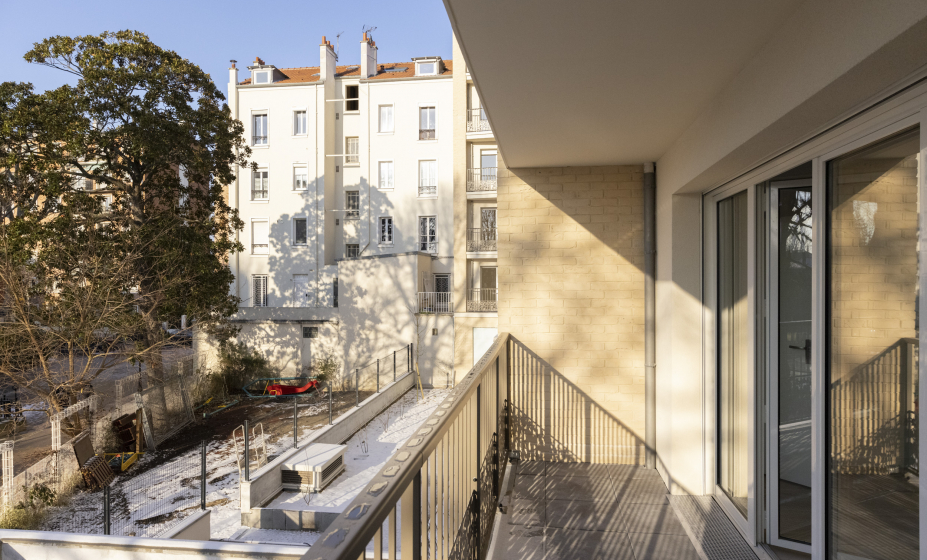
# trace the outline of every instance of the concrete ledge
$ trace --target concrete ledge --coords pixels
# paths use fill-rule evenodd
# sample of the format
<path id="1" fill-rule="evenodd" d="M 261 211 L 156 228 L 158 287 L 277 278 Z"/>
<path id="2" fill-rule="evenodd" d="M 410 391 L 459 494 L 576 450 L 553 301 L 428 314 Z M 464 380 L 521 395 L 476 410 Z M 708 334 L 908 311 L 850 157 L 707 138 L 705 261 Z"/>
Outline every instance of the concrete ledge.
<path id="1" fill-rule="evenodd" d="M 342 444 L 346 441 L 377 415 L 387 408 L 414 386 L 415 376 L 413 372 L 408 372 L 361 402 L 360 406 L 354 408 L 337 419 L 333 425 L 326 426 L 318 430 L 305 440 L 299 442 L 297 447 L 284 453 L 251 475 L 251 480 L 240 482 L 241 508 L 243 513 L 264 506 L 283 490 L 281 475 L 282 466 L 309 444 L 316 443 Z"/>
<path id="2" fill-rule="evenodd" d="M 304 546 L 232 543 L 208 541 L 171 540 L 147 538 L 76 534 L 57 532 L 6 530 L 0 530 L 0 558 L 7 560 L 61 559 L 78 560 L 162 560 L 168 556 L 171 560 L 236 559 L 246 558 L 261 560 L 299 560 L 309 549 Z"/>
<path id="3" fill-rule="evenodd" d="M 260 508 L 254 508 L 250 511 L 241 513 L 241 525 L 254 528 L 294 531 L 306 530 L 323 531 L 341 514 L 334 512 L 325 512 Z"/>
<path id="4" fill-rule="evenodd" d="M 206 541 L 210 540 L 211 534 L 211 527 L 210 520 L 212 511 L 208 509 L 199 511 L 194 514 L 187 517 L 181 523 L 158 536 L 158 538 L 167 539 L 193 540 Z"/>

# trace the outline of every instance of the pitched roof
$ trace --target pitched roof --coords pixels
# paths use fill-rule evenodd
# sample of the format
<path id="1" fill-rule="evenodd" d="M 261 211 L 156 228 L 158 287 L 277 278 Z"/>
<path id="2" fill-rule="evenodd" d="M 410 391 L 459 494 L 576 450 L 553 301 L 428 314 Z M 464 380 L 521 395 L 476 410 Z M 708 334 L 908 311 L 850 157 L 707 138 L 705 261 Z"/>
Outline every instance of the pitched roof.
<path id="1" fill-rule="evenodd" d="M 276 70 L 283 75 L 282 79 L 275 80 L 274 84 L 310 83 L 319 81 L 320 67 L 280 68 Z M 367 79 L 371 80 L 415 77 L 415 62 L 388 63 L 378 64 L 377 74 Z M 349 77 L 360 77 L 360 65 L 355 65 L 336 66 L 335 78 Z M 453 60 L 443 60 L 445 68 L 438 76 L 448 76 L 452 75 Z M 239 86 L 251 84 L 251 78 L 239 82 Z"/>

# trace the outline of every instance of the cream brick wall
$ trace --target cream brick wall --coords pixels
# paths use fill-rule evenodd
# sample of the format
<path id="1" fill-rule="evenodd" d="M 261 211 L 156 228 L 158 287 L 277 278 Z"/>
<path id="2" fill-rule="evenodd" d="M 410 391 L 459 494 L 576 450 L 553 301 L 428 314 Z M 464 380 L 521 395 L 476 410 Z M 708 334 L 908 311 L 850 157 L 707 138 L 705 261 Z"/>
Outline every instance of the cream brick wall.
<path id="1" fill-rule="evenodd" d="M 627 166 L 503 169 L 500 164 L 498 202 L 499 330 L 515 336 L 513 399 L 519 444 L 527 457 L 604 462 L 643 462 L 644 412 L 644 341 L 643 166 Z"/>

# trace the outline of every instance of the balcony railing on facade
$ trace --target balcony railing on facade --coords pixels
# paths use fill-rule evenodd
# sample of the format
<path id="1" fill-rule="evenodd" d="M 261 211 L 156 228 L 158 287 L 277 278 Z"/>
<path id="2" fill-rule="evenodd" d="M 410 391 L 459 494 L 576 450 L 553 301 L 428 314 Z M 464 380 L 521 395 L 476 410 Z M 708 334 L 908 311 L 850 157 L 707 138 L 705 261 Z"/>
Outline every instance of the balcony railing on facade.
<path id="1" fill-rule="evenodd" d="M 467 238 L 467 252 L 497 252 L 497 230 L 494 228 L 469 228 Z"/>
<path id="2" fill-rule="evenodd" d="M 432 253 L 437 253 L 437 241 L 435 235 L 424 235 L 419 238 L 418 250 L 421 252 Z"/>
<path id="3" fill-rule="evenodd" d="M 251 193 L 252 197 L 252 200 L 264 200 L 268 199 L 269 195 L 269 190 L 265 188 L 263 189 L 252 189 Z"/>
<path id="4" fill-rule="evenodd" d="M 491 131 L 491 128 L 485 112 L 482 108 L 468 110 L 467 132 L 487 132 Z"/>
<path id="5" fill-rule="evenodd" d="M 268 137 L 266 136 L 253 136 L 253 140 L 252 144 L 256 146 L 261 145 L 266 145 L 268 142 Z"/>
<path id="6" fill-rule="evenodd" d="M 418 292 L 416 313 L 448 314 L 453 313 L 453 294 L 450 292 Z"/>
<path id="7" fill-rule="evenodd" d="M 420 129 L 419 140 L 431 140 L 436 139 L 436 133 L 435 129 Z"/>
<path id="8" fill-rule="evenodd" d="M 470 290 L 467 302 L 467 312 L 498 312 L 498 307 L 497 301 L 498 299 L 498 289 L 480 288 Z"/>
<path id="9" fill-rule="evenodd" d="M 437 188 L 436 185 L 419 185 L 418 190 L 418 196 L 436 196 L 437 192 Z"/>
<path id="10" fill-rule="evenodd" d="M 492 192 L 497 190 L 497 168 L 494 167 L 490 168 L 474 168 L 468 169 L 467 184 L 467 192 Z"/>
<path id="11" fill-rule="evenodd" d="M 328 528 L 306 557 L 339 560 L 356 560 L 365 556 L 367 547 L 372 542 L 373 558 L 433 559 L 438 558 L 485 560 L 511 446 L 510 424 L 511 410 L 507 397 L 517 362 L 509 357 L 515 350 L 508 333 L 499 333 L 492 345 L 425 423 L 384 466 Z M 390 530 L 383 531 L 386 521 Z"/>
<path id="12" fill-rule="evenodd" d="M 269 250 L 268 251 L 269 245 L 267 244 L 252 244 L 252 254 L 268 254 Z"/>

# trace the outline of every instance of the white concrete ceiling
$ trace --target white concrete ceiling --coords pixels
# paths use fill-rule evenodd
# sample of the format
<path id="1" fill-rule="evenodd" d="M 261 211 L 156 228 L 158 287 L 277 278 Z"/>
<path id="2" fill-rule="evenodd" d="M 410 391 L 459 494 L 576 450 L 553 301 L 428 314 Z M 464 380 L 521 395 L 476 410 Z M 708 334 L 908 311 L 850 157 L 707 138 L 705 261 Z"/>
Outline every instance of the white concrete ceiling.
<path id="1" fill-rule="evenodd" d="M 785 19 L 801 4 L 801 0 L 561 0 L 444 0 L 451 22 L 488 113 L 508 167 L 624 164 L 658 160 L 718 93 L 774 35 Z"/>

